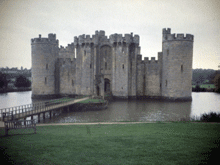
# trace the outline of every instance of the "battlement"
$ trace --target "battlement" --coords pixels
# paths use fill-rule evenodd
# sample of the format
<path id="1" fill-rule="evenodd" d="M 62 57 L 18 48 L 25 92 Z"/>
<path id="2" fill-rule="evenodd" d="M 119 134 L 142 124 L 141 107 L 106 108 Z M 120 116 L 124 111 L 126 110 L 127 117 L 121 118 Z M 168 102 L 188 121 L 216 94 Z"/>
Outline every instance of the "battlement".
<path id="1" fill-rule="evenodd" d="M 61 52 L 74 52 L 74 44 L 72 43 L 70 44 L 69 44 L 65 47 L 64 48 L 61 44 L 59 50 Z"/>
<path id="2" fill-rule="evenodd" d="M 48 39 L 51 40 L 56 40 L 56 34 L 50 33 L 48 35 Z"/>
<path id="3" fill-rule="evenodd" d="M 144 57 L 144 63 L 147 64 L 158 63 L 158 60 L 155 60 L 155 57 L 151 57 L 151 59 L 150 61 L 148 57 Z"/>
<path id="4" fill-rule="evenodd" d="M 167 34 L 163 35 L 163 42 L 170 41 L 185 41 L 183 40 L 189 41 L 193 41 L 194 40 L 194 36 L 190 34 L 186 34 L 184 37 L 184 34 L 177 34 L 173 33 L 175 34 Z"/>
<path id="5" fill-rule="evenodd" d="M 59 42 L 60 41 L 56 40 L 56 34 L 49 33 L 51 34 L 48 34 L 48 38 L 42 38 L 40 33 L 38 38 L 35 38 L 31 39 L 31 44 L 38 43 L 49 43 L 58 44 Z"/>
<path id="6" fill-rule="evenodd" d="M 94 43 L 95 45 L 99 43 L 97 42 L 110 42 L 112 44 L 116 42 L 119 42 L 124 43 L 122 42 L 128 43 L 132 43 L 139 44 L 139 35 L 134 35 L 133 37 L 133 33 L 129 34 L 125 34 L 124 37 L 122 34 L 118 34 L 116 33 L 109 36 L 109 39 L 106 35 L 105 37 L 105 31 L 101 30 L 99 31 L 95 31 L 95 35 L 91 35 L 93 36 L 91 38 L 90 35 L 84 35 L 86 34 L 81 35 L 78 37 L 75 36 L 74 39 L 74 45 L 78 45 L 77 44 L 81 45 L 85 43 Z"/>
<path id="7" fill-rule="evenodd" d="M 143 55 L 139 54 L 137 56 L 137 61 L 142 61 L 142 56 Z"/>
<path id="8" fill-rule="evenodd" d="M 163 35 L 164 34 L 171 34 L 171 28 L 166 28 L 168 29 L 164 28 L 162 30 Z"/>
<path id="9" fill-rule="evenodd" d="M 123 38 L 122 34 L 118 34 L 116 33 L 111 35 L 110 34 L 109 40 L 110 38 L 110 43 L 113 44 L 115 42 L 119 42 L 132 43 L 139 44 L 139 35 L 135 35 L 133 38 L 133 33 L 129 34 L 125 34 Z"/>

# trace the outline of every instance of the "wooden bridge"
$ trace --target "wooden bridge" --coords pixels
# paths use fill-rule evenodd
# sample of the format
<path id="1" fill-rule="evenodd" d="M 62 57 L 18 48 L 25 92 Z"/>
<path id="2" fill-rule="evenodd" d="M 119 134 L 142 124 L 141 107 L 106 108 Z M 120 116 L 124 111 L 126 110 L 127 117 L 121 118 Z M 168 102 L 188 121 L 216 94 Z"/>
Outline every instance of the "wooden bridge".
<path id="1" fill-rule="evenodd" d="M 38 115 L 38 123 L 40 120 L 40 116 L 41 112 L 43 115 L 43 119 L 45 119 L 45 112 L 49 112 L 50 113 L 50 117 L 51 119 L 52 111 L 54 110 L 66 108 L 69 109 L 70 106 L 78 102 L 80 102 L 89 99 L 89 97 L 85 97 L 85 98 L 78 99 L 70 98 L 64 98 L 52 100 L 47 101 L 43 102 L 36 103 L 24 105 L 13 107 L 8 108 L 0 109 L 0 121 L 17 120 L 23 118 L 29 117 L 31 116 L 32 121 L 33 119 L 33 115 Z"/>

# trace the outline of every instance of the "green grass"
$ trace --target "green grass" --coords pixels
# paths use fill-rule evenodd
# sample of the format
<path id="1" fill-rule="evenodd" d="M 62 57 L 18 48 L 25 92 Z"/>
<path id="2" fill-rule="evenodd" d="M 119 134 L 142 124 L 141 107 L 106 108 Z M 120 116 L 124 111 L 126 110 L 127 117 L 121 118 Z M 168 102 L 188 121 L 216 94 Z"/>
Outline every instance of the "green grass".
<path id="1" fill-rule="evenodd" d="M 194 123 L 183 123 L 179 122 L 173 123 L 161 123 L 139 124 L 95 125 L 80 125 L 58 126 L 51 126 L 37 127 L 37 134 L 31 134 L 34 130 L 9 130 L 9 137 L 0 137 L 1 150 L 4 151 L 4 156 L 7 161 L 11 160 L 15 164 L 114 164 L 129 164 L 133 165 L 138 164 L 156 164 L 160 165 L 181 164 L 191 164 L 189 165 L 208 163 L 214 158 L 218 159 L 218 145 L 220 141 L 220 124 Z M 4 130 L 0 130 L 0 135 L 4 134 Z"/>
<path id="2" fill-rule="evenodd" d="M 106 100 L 98 99 L 90 99 L 86 100 L 79 102 L 77 103 L 104 103 L 105 101 Z"/>
<path id="3" fill-rule="evenodd" d="M 200 86 L 200 88 L 208 88 L 215 89 L 216 88 L 214 84 L 203 84 L 198 86 Z M 195 86 L 197 85 L 192 85 L 193 88 L 197 87 Z"/>
<path id="4" fill-rule="evenodd" d="M 50 103 L 60 103 L 62 101 L 67 102 L 73 100 L 73 98 L 65 97 L 66 98 L 63 98 L 52 100 L 47 101 Z"/>

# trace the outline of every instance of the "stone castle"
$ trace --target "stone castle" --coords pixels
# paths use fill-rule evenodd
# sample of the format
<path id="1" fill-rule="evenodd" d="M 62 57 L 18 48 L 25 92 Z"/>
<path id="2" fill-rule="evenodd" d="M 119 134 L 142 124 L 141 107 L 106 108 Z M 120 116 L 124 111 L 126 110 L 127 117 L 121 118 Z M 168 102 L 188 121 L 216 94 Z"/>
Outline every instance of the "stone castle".
<path id="1" fill-rule="evenodd" d="M 48 38 L 42 38 L 40 34 L 38 38 L 31 39 L 32 67 L 32 98 L 50 97 L 66 95 L 82 95 L 103 96 L 109 94 L 117 98 L 126 98 L 149 97 L 161 98 L 179 100 L 191 100 L 191 95 L 192 87 L 191 83 L 192 79 L 192 68 L 193 44 L 194 36 L 190 34 L 171 34 L 171 28 L 162 29 L 162 52 L 158 52 L 158 61 L 153 57 L 150 59 L 146 56 L 143 61 L 140 53 L 139 36 L 131 34 L 113 34 L 107 37 L 104 31 L 96 31 L 94 35 L 81 35 L 78 37 L 74 37 L 74 42 L 65 47 L 59 46 L 59 42 L 56 38 L 56 34 L 48 34 Z"/>

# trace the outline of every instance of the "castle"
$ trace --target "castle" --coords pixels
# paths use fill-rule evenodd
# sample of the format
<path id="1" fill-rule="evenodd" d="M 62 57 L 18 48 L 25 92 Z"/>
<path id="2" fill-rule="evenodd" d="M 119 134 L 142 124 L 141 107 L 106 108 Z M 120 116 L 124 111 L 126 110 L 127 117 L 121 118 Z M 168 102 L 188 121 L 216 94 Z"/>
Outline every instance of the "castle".
<path id="1" fill-rule="evenodd" d="M 162 52 L 158 52 L 158 61 L 153 57 L 150 59 L 146 56 L 143 61 L 140 53 L 139 36 L 131 34 L 113 34 L 107 37 L 104 31 L 96 31 L 94 35 L 81 35 L 78 37 L 74 37 L 74 42 L 65 47 L 59 46 L 59 42 L 56 38 L 56 34 L 48 34 L 48 38 L 42 38 L 40 34 L 38 38 L 31 39 L 32 67 L 32 98 L 50 97 L 66 95 L 82 95 L 103 96 L 110 93 L 113 97 L 120 98 L 126 98 L 149 97 L 162 98 L 176 100 L 191 100 L 192 82 L 192 67 L 193 45 L 194 36 L 190 34 L 171 34 L 171 28 L 162 29 Z"/>

